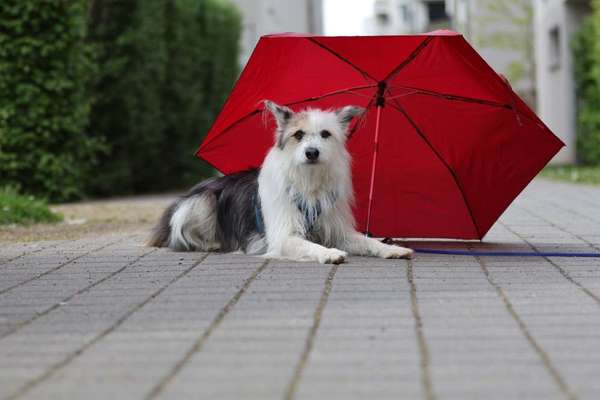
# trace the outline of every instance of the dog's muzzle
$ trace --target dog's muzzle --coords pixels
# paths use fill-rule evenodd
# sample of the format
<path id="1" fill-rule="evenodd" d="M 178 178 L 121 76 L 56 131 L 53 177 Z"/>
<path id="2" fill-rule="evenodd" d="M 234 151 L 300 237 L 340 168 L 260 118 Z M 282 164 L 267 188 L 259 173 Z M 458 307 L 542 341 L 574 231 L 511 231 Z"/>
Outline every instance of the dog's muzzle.
<path id="1" fill-rule="evenodd" d="M 318 161 L 319 155 L 320 153 L 318 149 L 311 147 L 310 147 L 305 150 L 305 156 L 309 163 L 315 163 Z"/>

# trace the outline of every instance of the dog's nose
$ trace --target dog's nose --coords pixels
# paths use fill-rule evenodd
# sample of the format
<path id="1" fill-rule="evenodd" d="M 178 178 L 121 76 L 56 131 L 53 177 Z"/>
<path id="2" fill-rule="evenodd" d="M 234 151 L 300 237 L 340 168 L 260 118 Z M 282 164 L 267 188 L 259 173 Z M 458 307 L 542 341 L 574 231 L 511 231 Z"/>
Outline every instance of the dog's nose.
<path id="1" fill-rule="evenodd" d="M 311 148 L 307 148 L 305 152 L 305 155 L 308 160 L 313 161 L 317 160 L 319 156 L 319 150 L 315 148 L 309 147 Z"/>

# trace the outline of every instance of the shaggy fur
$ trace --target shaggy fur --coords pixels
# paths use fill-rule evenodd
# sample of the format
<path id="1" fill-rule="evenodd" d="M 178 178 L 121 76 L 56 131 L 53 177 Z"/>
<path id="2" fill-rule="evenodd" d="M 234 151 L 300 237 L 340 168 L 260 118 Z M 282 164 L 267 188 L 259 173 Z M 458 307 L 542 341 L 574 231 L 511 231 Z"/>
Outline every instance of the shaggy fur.
<path id="1" fill-rule="evenodd" d="M 260 171 L 249 171 L 208 180 L 201 183 L 167 209 L 155 229 L 149 243 L 153 246 L 169 247 L 175 250 L 208 251 L 214 250 L 229 251 L 241 250 L 250 254 L 262 254 L 267 257 L 317 261 L 323 263 L 344 263 L 348 253 L 389 258 L 409 258 L 413 250 L 382 243 L 357 232 L 351 210 L 353 198 L 349 153 L 346 149 L 347 129 L 352 119 L 363 112 L 361 108 L 348 106 L 335 110 L 306 109 L 295 113 L 288 108 L 266 100 L 265 109 L 270 111 L 277 123 L 274 145 L 267 155 Z"/>

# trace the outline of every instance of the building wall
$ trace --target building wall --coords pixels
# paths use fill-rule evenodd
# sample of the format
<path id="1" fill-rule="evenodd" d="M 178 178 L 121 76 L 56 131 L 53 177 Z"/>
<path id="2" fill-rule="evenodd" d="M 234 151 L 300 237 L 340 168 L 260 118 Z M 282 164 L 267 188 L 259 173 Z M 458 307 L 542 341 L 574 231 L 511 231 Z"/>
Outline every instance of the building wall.
<path id="1" fill-rule="evenodd" d="M 302 33 L 323 34 L 322 0 L 229 0 L 241 11 L 243 19 L 243 28 L 241 41 L 240 62 L 241 67 L 245 65 L 255 46 L 261 36 L 274 33 L 291 32 Z"/>
<path id="2" fill-rule="evenodd" d="M 589 3 L 581 1 L 551 0 L 535 0 L 535 29 L 537 72 L 538 114 L 551 130 L 564 141 L 567 146 L 554 158 L 553 163 L 561 164 L 576 163 L 576 108 L 575 85 L 573 77 L 573 59 L 570 45 L 573 35 L 580 27 L 582 18 L 589 13 Z"/>

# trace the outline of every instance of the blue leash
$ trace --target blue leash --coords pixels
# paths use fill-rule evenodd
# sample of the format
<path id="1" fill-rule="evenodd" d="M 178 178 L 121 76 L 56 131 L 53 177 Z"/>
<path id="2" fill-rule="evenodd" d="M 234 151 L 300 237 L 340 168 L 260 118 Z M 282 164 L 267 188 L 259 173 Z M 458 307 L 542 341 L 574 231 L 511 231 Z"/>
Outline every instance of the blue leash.
<path id="1" fill-rule="evenodd" d="M 575 257 L 596 258 L 600 258 L 600 253 L 591 253 L 585 252 L 579 253 L 575 252 L 571 253 L 565 252 L 514 252 L 492 251 L 479 251 L 457 250 L 442 250 L 419 248 L 412 248 L 416 253 L 427 254 L 452 255 L 473 256 L 489 256 L 512 257 Z"/>

